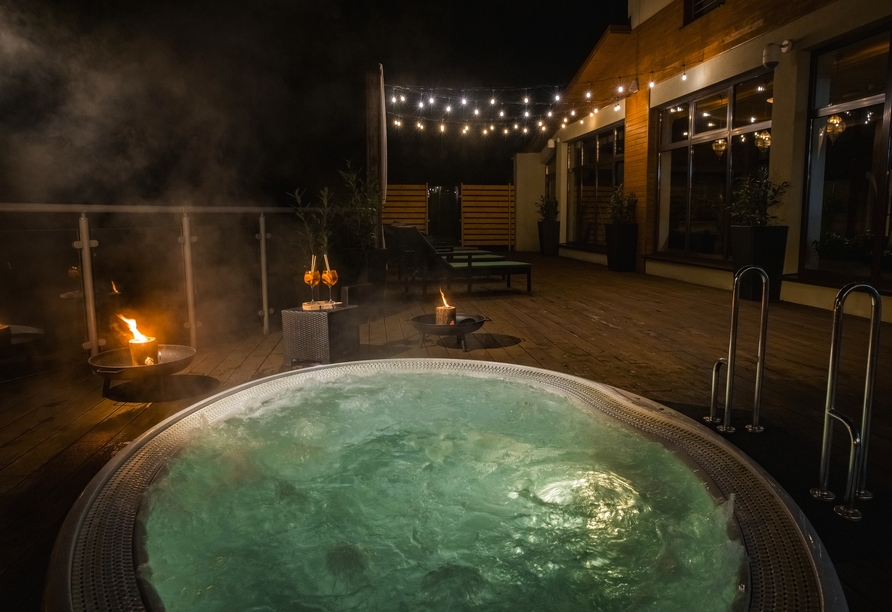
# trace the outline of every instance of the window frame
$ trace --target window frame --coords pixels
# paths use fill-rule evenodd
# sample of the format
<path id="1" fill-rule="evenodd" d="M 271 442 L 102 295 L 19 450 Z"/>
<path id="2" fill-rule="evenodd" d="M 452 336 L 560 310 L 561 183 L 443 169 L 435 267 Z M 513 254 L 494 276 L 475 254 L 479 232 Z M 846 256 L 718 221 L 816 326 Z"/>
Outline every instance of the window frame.
<path id="1" fill-rule="evenodd" d="M 594 237 L 591 243 L 584 242 L 579 239 L 579 228 L 575 228 L 577 235 L 571 241 L 569 233 L 571 227 L 570 218 L 571 214 L 576 216 L 576 210 L 571 211 L 569 205 L 575 200 L 577 207 L 580 200 L 580 182 L 583 170 L 593 171 L 597 175 L 599 168 L 610 166 L 616 187 L 617 165 L 624 165 L 625 151 L 625 121 L 621 119 L 617 121 L 599 128 L 567 142 L 568 150 L 567 187 L 566 200 L 568 204 L 567 216 L 568 224 L 567 245 L 580 249 L 596 251 L 603 251 L 607 248 L 604 241 L 598 242 L 597 238 L 598 232 L 597 224 L 594 229 Z M 601 161 L 601 137 L 609 133 L 613 134 L 612 144 L 613 152 L 609 161 Z M 595 161 L 589 161 L 583 156 L 581 163 L 576 163 L 575 158 L 577 147 L 585 151 L 587 141 L 595 145 L 588 150 L 596 150 Z M 623 149 L 622 153 L 617 153 L 618 144 L 621 139 L 623 143 Z M 623 131 L 622 139 L 617 137 L 619 130 Z M 572 190 L 576 190 L 577 194 L 574 200 Z"/>
<path id="2" fill-rule="evenodd" d="M 657 198 L 653 252 L 657 253 L 694 258 L 712 262 L 730 262 L 730 245 L 728 241 L 722 245 L 722 254 L 707 254 L 690 250 L 691 238 L 693 158 L 692 151 L 694 146 L 722 138 L 726 138 L 728 154 L 725 158 L 727 180 L 723 197 L 729 203 L 733 189 L 733 174 L 731 148 L 731 142 L 734 137 L 772 129 L 773 120 L 757 122 L 734 128 L 733 121 L 736 103 L 734 94 L 737 86 L 753 79 L 774 74 L 772 69 L 758 68 L 688 94 L 656 107 L 654 111 L 658 125 L 657 129 L 658 139 L 656 150 L 657 158 Z M 662 188 L 662 172 L 661 155 L 680 148 L 688 148 L 686 193 L 686 213 L 684 250 L 661 248 L 660 240 L 661 206 L 666 205 Z M 694 134 L 695 115 L 697 102 L 722 92 L 727 96 L 726 127 Z M 688 138 L 684 140 L 662 144 L 663 133 L 662 124 L 664 111 L 672 107 L 688 104 Z"/>
<path id="3" fill-rule="evenodd" d="M 888 23 L 879 27 L 835 39 L 811 53 L 808 110 L 804 183 L 801 206 L 801 219 L 797 274 L 803 280 L 835 286 L 854 281 L 869 282 L 885 292 L 892 290 L 892 275 L 883 278 L 883 262 L 885 233 L 883 229 L 885 218 L 892 203 L 892 115 L 892 28 Z M 870 272 L 866 276 L 831 270 L 823 270 L 806 267 L 811 246 L 808 233 L 809 221 L 809 206 L 813 189 L 813 125 L 815 120 L 835 114 L 874 106 L 883 104 L 882 123 L 880 137 L 886 157 L 882 162 L 886 170 L 885 180 L 877 182 L 877 201 L 870 223 L 870 228 L 873 234 L 871 251 Z M 885 93 L 816 108 L 816 87 L 820 57 L 861 41 L 886 32 L 891 43 L 888 53 Z"/>

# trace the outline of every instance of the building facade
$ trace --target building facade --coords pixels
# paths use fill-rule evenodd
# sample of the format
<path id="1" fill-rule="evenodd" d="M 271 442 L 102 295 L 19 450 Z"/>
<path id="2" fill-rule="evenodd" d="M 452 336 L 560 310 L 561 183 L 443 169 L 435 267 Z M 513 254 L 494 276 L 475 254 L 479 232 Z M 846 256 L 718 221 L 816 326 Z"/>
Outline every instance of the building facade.
<path id="1" fill-rule="evenodd" d="M 565 94 L 564 116 L 542 152 L 518 154 L 515 169 L 519 205 L 552 191 L 561 202 L 562 256 L 606 263 L 604 229 L 610 196 L 618 185 L 638 196 L 638 271 L 730 290 L 733 278 L 728 207 L 738 182 L 764 168 L 775 183 L 790 183 L 773 222 L 789 226 L 780 299 L 829 309 L 839 288 L 851 281 L 865 282 L 892 296 L 892 201 L 890 135 L 892 120 L 892 2 L 871 0 L 723 0 L 629 0 L 630 25 L 610 27 L 588 57 Z M 853 296 L 852 312 L 868 313 L 869 301 Z M 886 303 L 884 320 L 892 320 L 892 303 Z M 521 193 L 522 183 L 540 193 Z"/>

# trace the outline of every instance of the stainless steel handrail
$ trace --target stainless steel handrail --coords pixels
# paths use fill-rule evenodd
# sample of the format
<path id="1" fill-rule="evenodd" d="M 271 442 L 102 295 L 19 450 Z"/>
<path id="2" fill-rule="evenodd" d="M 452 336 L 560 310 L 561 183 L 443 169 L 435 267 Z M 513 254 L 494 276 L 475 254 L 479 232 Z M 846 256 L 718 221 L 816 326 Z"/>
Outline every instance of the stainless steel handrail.
<path id="1" fill-rule="evenodd" d="M 724 415 L 723 422 L 715 428 L 722 433 L 732 433 L 737 430 L 731 424 L 731 411 L 733 392 L 733 387 L 740 298 L 740 284 L 743 277 L 751 271 L 760 275 L 762 280 L 762 296 L 759 339 L 758 344 L 755 388 L 752 424 L 746 426 L 747 430 L 754 433 L 762 432 L 764 428 L 759 423 L 768 315 L 769 279 L 767 273 L 759 266 L 751 265 L 742 268 L 735 274 L 732 295 L 732 312 L 728 356 L 717 361 L 713 368 L 710 413 L 704 420 L 711 423 L 719 423 L 716 413 L 717 391 L 719 374 L 722 364 L 727 364 Z"/>
<path id="2" fill-rule="evenodd" d="M 882 316 L 882 303 L 878 291 L 870 285 L 856 282 L 844 286 L 838 293 L 834 301 L 832 330 L 821 460 L 819 486 L 810 490 L 811 495 L 818 500 L 832 501 L 836 496 L 828 490 L 830 454 L 833 430 L 833 419 L 843 423 L 849 434 L 851 442 L 850 456 L 844 504 L 835 506 L 834 511 L 847 520 L 859 520 L 863 515 L 854 506 L 854 499 L 870 500 L 874 495 L 866 489 L 866 479 L 869 437 L 880 327 Z M 851 419 L 836 411 L 835 404 L 836 386 L 839 364 L 844 304 L 849 295 L 856 291 L 869 294 L 871 301 L 870 327 L 861 426 L 860 431 Z"/>

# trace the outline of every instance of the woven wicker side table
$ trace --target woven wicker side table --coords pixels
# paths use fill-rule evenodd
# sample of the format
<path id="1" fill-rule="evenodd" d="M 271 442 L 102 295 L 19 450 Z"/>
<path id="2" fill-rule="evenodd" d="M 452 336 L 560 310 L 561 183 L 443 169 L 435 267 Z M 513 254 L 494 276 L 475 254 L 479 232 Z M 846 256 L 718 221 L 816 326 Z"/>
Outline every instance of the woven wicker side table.
<path id="1" fill-rule="evenodd" d="M 300 308 L 282 309 L 284 352 L 284 364 L 289 365 L 296 361 L 301 361 L 327 364 L 342 360 L 346 360 L 355 355 L 359 347 L 359 308 L 355 306 L 347 306 L 336 309 L 320 311 L 304 311 Z"/>

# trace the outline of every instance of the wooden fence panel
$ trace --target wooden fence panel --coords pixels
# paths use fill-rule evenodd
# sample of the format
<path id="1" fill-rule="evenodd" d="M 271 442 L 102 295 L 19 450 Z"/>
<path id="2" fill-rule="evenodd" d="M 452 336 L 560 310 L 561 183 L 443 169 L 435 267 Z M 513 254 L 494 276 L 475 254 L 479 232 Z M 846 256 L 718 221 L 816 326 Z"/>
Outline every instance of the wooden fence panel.
<path id="1" fill-rule="evenodd" d="M 462 246 L 506 246 L 510 251 L 514 247 L 515 225 L 515 194 L 513 185 L 469 185 L 461 184 Z"/>
<path id="2" fill-rule="evenodd" d="M 428 188 L 427 184 L 411 185 L 394 185 L 388 184 L 386 198 L 382 214 L 382 220 L 384 224 L 391 224 L 395 222 L 414 226 L 424 234 L 428 234 Z"/>

